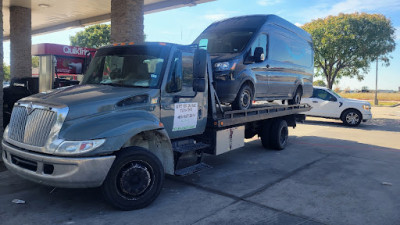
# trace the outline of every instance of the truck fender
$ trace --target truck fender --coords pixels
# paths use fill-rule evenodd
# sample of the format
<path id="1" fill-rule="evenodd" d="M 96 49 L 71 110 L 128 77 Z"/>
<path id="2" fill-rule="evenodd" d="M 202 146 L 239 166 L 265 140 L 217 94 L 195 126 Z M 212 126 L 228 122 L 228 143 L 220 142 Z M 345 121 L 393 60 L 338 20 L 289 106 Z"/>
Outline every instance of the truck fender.
<path id="1" fill-rule="evenodd" d="M 157 156 L 163 164 L 165 172 L 173 175 L 174 161 L 172 146 L 168 135 L 159 119 L 151 113 L 140 110 L 134 111 L 115 112 L 92 118 L 83 118 L 79 121 L 65 122 L 65 128 L 60 133 L 60 138 L 67 140 L 75 140 L 106 139 L 105 143 L 94 151 L 84 155 L 110 154 L 126 147 L 135 146 L 144 147 Z"/>
<path id="2" fill-rule="evenodd" d="M 122 147 L 122 152 L 126 147 L 137 146 L 142 147 L 153 153 L 162 163 L 164 168 L 165 173 L 172 175 L 174 174 L 174 156 L 171 143 L 167 133 L 164 129 L 159 129 L 157 130 L 150 130 L 141 132 L 132 136 L 128 139 L 126 141 Z"/>

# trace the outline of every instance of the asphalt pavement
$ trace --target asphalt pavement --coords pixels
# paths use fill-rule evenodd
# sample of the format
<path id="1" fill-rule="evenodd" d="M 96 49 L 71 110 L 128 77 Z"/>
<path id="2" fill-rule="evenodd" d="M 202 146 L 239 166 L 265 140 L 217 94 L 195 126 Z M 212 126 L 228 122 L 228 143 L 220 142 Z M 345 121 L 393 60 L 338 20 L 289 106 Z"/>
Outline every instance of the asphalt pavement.
<path id="1" fill-rule="evenodd" d="M 245 147 L 219 156 L 206 157 L 204 161 L 214 168 L 186 177 L 167 177 L 165 185 L 158 199 L 147 208 L 128 212 L 115 210 L 104 202 L 98 189 L 65 189 L 42 186 L 22 179 L 4 170 L 0 162 L 0 224 L 164 224 L 280 224 L 284 225 L 339 224 L 365 224 L 396 225 L 400 224 L 400 163 L 400 107 L 379 107 L 373 109 L 374 119 L 355 128 L 344 127 L 340 121 L 311 118 L 290 131 L 289 145 L 284 151 L 266 150 L 262 148 L 260 140 L 256 138 L 248 140 Z M 24 204 L 12 203 L 14 199 L 25 200 Z"/>

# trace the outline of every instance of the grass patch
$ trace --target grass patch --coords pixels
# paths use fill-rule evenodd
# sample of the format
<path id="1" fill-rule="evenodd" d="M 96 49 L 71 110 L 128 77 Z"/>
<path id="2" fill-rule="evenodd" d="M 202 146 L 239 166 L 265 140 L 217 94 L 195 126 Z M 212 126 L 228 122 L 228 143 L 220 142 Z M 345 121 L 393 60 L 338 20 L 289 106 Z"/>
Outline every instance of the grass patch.
<path id="1" fill-rule="evenodd" d="M 394 101 L 396 102 L 390 101 L 378 101 L 378 105 L 377 106 L 393 106 L 399 104 L 400 104 L 400 102 Z M 374 105 L 374 100 L 367 100 L 372 106 L 376 106 Z"/>
<path id="2" fill-rule="evenodd" d="M 364 100 L 372 100 L 372 104 L 373 102 L 375 97 L 375 93 L 372 92 L 368 93 L 347 93 L 341 92 L 340 95 L 345 98 L 357 99 Z M 380 101 L 384 101 L 397 102 L 396 104 L 400 102 L 400 92 L 396 92 L 398 93 L 378 93 L 378 100 Z M 381 102 L 378 103 L 381 104 Z"/>

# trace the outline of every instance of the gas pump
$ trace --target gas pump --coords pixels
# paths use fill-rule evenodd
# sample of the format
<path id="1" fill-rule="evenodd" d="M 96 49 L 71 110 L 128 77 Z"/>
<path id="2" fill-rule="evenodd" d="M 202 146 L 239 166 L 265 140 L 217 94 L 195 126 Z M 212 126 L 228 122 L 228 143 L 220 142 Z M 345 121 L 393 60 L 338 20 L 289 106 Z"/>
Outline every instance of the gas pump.
<path id="1" fill-rule="evenodd" d="M 10 86 L 3 89 L 3 127 L 5 127 L 9 122 L 14 103 L 20 99 L 36 93 L 47 91 L 56 88 L 79 84 L 87 67 L 95 53 L 96 49 L 63 45 L 44 43 L 42 44 L 32 45 L 32 56 L 39 56 L 39 69 L 38 74 L 32 74 L 32 77 L 20 78 L 11 80 Z"/>

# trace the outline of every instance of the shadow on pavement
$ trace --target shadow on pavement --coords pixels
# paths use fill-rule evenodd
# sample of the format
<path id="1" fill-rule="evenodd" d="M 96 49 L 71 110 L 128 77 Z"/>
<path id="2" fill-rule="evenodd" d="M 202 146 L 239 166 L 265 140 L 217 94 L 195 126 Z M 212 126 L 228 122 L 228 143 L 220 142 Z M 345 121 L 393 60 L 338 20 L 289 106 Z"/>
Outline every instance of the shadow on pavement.
<path id="1" fill-rule="evenodd" d="M 355 127 L 347 127 L 348 128 L 354 129 L 369 130 L 390 131 L 391 132 L 400 132 L 400 120 L 393 119 L 389 119 L 377 118 L 378 119 L 373 119 L 365 123 L 362 122 L 359 126 Z M 313 120 L 307 120 L 306 119 L 305 124 L 317 125 L 326 126 L 338 127 L 342 127 L 346 128 L 346 127 L 340 120 L 325 121 Z"/>
<path id="2" fill-rule="evenodd" d="M 338 224 L 343 224 L 338 212 L 346 217 L 355 216 L 361 218 L 360 222 L 375 221 L 381 217 L 378 213 L 384 215 L 387 220 L 393 219 L 393 223 L 400 221 L 398 198 L 392 196 L 394 191 L 400 191 L 400 176 L 393 177 L 391 172 L 400 160 L 400 150 L 387 148 L 350 141 L 310 136 L 291 136 L 288 147 L 282 151 L 265 150 L 258 139 L 248 142 L 245 147 L 216 157 L 206 157 L 204 161 L 215 168 L 186 177 L 166 179 L 166 183 L 158 199 L 146 209 L 127 212 L 115 210 L 103 201 L 99 189 L 55 189 L 30 182 L 20 178 L 7 171 L 0 173 L 0 217 L 3 224 L 131 224 L 191 224 L 202 221 L 206 224 L 215 222 L 231 221 L 244 215 L 255 223 L 259 221 L 269 221 L 267 217 L 276 218 L 281 214 L 294 217 L 292 223 L 275 223 L 279 224 L 299 224 L 299 222 L 308 220 Z M 315 214 L 297 209 L 289 212 L 279 206 L 278 196 L 271 195 L 271 198 L 278 202 L 276 207 L 269 199 L 269 195 L 253 199 L 249 202 L 253 207 L 243 207 L 241 198 L 250 199 L 291 178 L 311 169 L 317 173 L 303 176 L 299 182 L 312 184 L 311 193 L 306 189 L 301 191 L 309 196 L 304 203 L 308 210 L 319 211 Z M 340 177 L 337 173 L 343 172 L 342 177 L 350 181 L 353 175 L 357 182 L 347 183 L 343 186 L 332 183 L 337 181 L 324 179 L 324 172 L 328 176 L 330 171 L 335 172 L 333 178 Z M 335 210 L 328 208 L 321 209 L 319 204 L 312 205 L 319 198 L 325 199 L 326 203 L 335 206 Z M 390 211 L 370 211 L 378 200 L 373 197 L 377 194 L 386 200 L 379 202 L 379 207 Z M 389 181 L 393 183 L 390 193 L 381 187 L 381 181 Z M 353 190 L 365 191 L 349 198 L 343 198 L 341 193 L 353 193 Z M 288 187 L 286 196 L 297 196 L 296 190 Z M 10 201 L 14 199 L 26 200 L 25 204 L 15 204 Z M 373 166 L 358 170 L 356 166 L 363 163 Z M 356 205 L 355 210 L 345 210 L 350 200 L 352 206 Z M 374 193 L 369 193 L 367 185 L 378 185 L 373 189 Z M 330 186 L 328 196 L 323 195 L 326 186 Z M 240 208 L 240 213 L 231 213 Z M 360 181 L 364 188 L 359 189 Z M 256 207 L 257 215 L 252 211 Z M 336 205 L 338 199 L 342 202 Z M 370 169 L 377 165 L 375 170 Z M 284 186 L 279 190 L 285 190 Z"/>

